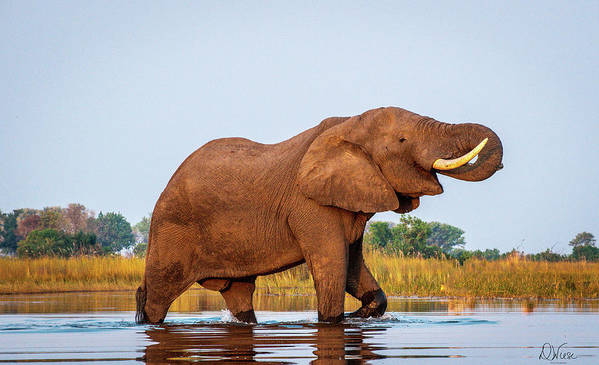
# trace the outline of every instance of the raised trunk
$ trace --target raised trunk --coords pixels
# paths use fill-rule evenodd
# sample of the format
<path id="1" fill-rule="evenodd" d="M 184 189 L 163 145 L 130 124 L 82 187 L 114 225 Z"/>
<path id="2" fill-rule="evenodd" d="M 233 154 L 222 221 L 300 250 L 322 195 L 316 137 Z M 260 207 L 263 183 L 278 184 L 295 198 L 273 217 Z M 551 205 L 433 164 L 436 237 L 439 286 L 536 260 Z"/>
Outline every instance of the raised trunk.
<path id="1" fill-rule="evenodd" d="M 488 142 L 478 155 L 476 161 L 451 170 L 438 171 L 438 173 L 462 180 L 469 181 L 480 181 L 492 176 L 495 172 L 503 167 L 502 162 L 503 151 L 501 142 L 498 136 L 490 129 L 482 125 L 470 123 L 447 125 L 446 130 L 446 139 L 443 138 L 445 144 L 439 148 L 447 155 L 438 156 L 438 158 L 456 158 L 467 153 L 477 146 L 483 139 L 488 138 Z"/>

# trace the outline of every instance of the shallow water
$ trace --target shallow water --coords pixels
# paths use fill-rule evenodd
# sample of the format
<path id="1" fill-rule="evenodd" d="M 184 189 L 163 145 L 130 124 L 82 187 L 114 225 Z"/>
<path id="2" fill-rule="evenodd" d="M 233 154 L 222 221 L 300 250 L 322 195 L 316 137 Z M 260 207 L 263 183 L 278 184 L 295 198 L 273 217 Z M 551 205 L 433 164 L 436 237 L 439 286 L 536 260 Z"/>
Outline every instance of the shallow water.
<path id="1" fill-rule="evenodd" d="M 190 290 L 174 304 L 163 326 L 134 325 L 134 292 L 73 293 L 0 296 L 0 362 L 132 362 L 139 361 L 168 363 L 185 361 L 337 364 L 352 363 L 394 364 L 398 362 L 439 363 L 551 363 L 539 357 L 545 342 L 556 348 L 564 343 L 560 350 L 562 355 L 568 352 L 576 358 L 553 361 L 576 364 L 599 363 L 599 301 L 564 302 L 560 301 L 518 301 L 512 300 L 468 301 L 422 298 L 389 298 L 388 312 L 380 319 L 351 319 L 339 325 L 318 324 L 315 309 L 316 299 L 312 296 L 289 296 L 255 295 L 259 325 L 247 325 L 236 323 L 227 311 L 223 311 L 224 304 L 219 296 L 205 290 Z M 354 309 L 356 302 L 347 300 L 346 310 Z M 547 344 L 544 353 L 552 357 Z"/>

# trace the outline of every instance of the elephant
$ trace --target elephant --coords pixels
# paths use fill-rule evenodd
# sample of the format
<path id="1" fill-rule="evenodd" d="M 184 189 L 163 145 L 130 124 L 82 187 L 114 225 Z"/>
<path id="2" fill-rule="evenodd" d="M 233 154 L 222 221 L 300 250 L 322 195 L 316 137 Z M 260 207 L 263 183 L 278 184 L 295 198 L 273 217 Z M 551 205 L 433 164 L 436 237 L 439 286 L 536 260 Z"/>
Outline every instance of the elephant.
<path id="1" fill-rule="evenodd" d="M 375 317 L 384 314 L 387 304 L 386 296 L 365 264 L 362 253 L 362 241 L 367 221 L 377 212 L 392 211 L 403 214 L 416 209 L 422 196 L 440 194 L 444 192 L 436 173 L 467 181 L 481 181 L 491 176 L 502 167 L 503 148 L 499 138 L 490 128 L 474 123 L 448 124 L 396 107 L 371 109 L 357 116 L 327 118 L 316 126 L 280 143 L 263 144 L 242 138 L 227 138 L 210 141 L 188 156 L 175 172 L 157 201 L 152 214 L 144 277 L 136 295 L 138 323 L 162 323 L 172 302 L 194 283 L 221 293 L 230 312 L 241 322 L 256 323 L 252 300 L 256 278 L 306 263 L 314 281 L 319 321 L 336 323 L 343 320 L 345 291 L 362 302 L 361 308 L 348 315 L 355 317 Z"/>

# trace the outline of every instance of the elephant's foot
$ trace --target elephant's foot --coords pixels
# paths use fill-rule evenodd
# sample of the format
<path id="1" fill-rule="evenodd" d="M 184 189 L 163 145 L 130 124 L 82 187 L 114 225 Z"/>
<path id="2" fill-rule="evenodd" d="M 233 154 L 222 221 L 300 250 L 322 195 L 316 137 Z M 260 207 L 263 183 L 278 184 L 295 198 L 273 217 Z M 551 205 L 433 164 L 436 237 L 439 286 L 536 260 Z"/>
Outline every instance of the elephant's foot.
<path id="1" fill-rule="evenodd" d="M 363 318 L 374 317 L 378 317 L 382 316 L 385 312 L 387 305 L 387 300 L 385 294 L 382 289 L 374 290 L 363 295 L 361 299 L 362 303 L 362 307 L 357 310 L 349 315 L 349 317 L 359 317 Z"/>
<path id="2" fill-rule="evenodd" d="M 253 308 L 252 310 L 244 311 L 233 314 L 234 317 L 238 320 L 242 322 L 253 324 L 257 323 L 257 320 Z"/>
<path id="3" fill-rule="evenodd" d="M 225 300 L 228 308 L 235 318 L 242 322 L 251 323 L 257 323 L 256 317 L 253 308 L 252 297 L 255 287 L 254 280 L 255 282 L 255 277 L 237 280 L 231 280 L 229 285 L 223 290 L 221 290 L 221 294 Z"/>
<path id="4" fill-rule="evenodd" d="M 136 301 L 137 305 L 135 318 L 137 324 L 162 324 L 164 320 L 169 307 L 169 305 L 165 304 L 153 297 L 148 300 L 147 295 L 147 291 L 140 287 L 139 287 L 136 293 Z"/>
<path id="5" fill-rule="evenodd" d="M 321 322 L 335 323 L 339 323 L 344 320 L 344 315 L 342 312 L 340 315 L 336 316 L 325 316 L 319 312 L 318 315 L 318 321 Z"/>

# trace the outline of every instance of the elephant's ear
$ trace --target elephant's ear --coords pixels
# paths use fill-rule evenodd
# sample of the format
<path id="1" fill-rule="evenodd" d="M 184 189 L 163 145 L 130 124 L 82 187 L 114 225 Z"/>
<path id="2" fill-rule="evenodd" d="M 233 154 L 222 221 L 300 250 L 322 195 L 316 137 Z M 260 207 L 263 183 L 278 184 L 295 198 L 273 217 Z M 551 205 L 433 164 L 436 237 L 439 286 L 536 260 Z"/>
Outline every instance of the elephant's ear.
<path id="1" fill-rule="evenodd" d="M 399 205 L 395 192 L 371 158 L 359 145 L 349 142 L 336 135 L 326 134 L 316 138 L 311 145 L 301 161 L 298 176 L 299 187 L 303 194 L 323 205 L 336 206 L 350 211 L 372 213 L 398 209 Z"/>

